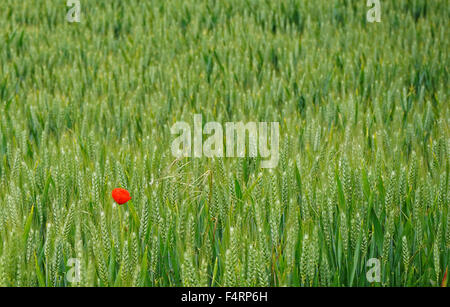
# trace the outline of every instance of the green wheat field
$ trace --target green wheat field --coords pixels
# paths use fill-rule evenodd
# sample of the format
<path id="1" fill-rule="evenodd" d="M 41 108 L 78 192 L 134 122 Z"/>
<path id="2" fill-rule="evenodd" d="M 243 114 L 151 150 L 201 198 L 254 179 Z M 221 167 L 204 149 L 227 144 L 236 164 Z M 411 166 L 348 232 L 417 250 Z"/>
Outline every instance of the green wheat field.
<path id="1" fill-rule="evenodd" d="M 381 1 L 381 22 L 368 23 L 366 0 L 239 0 L 95 1 L 81 0 L 81 23 L 68 23 L 66 1 L 0 1 L 0 286 L 359 286 L 370 287 L 407 286 L 446 286 L 445 272 L 450 263 L 450 101 L 449 92 L 450 8 L 446 1 L 407 0 Z M 175 158 L 171 152 L 171 125 L 182 120 L 191 123 L 194 114 L 202 114 L 204 122 L 280 122 L 280 161 L 275 169 L 260 168 L 261 158 Z M 121 206 L 115 204 L 110 191 L 119 187 L 129 190 L 133 200 Z M 372 257 L 378 264 L 380 281 L 367 278 Z"/>

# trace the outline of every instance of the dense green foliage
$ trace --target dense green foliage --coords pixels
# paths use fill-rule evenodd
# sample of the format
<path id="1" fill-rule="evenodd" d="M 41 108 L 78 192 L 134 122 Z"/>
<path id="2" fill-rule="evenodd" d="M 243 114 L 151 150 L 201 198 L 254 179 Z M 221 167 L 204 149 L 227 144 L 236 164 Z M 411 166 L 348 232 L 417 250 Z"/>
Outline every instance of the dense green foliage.
<path id="1" fill-rule="evenodd" d="M 446 1 L 407 0 L 383 1 L 381 23 L 366 22 L 366 0 L 263 1 L 251 0 L 81 1 L 81 23 L 67 23 L 65 1 L 0 1 L 0 285 L 77 286 L 173 286 L 177 285 L 234 286 L 395 286 L 440 285 L 450 257 L 449 170 L 450 144 L 449 63 L 449 7 Z M 281 126 L 280 162 L 275 169 L 260 169 L 260 158 L 175 159 L 170 152 L 172 123 L 181 120 L 192 122 L 193 113 L 203 113 L 203 121 L 279 121 Z M 367 259 L 381 259 L 381 283 L 371 283 L 366 279 Z M 134 199 L 123 206 L 115 206 L 110 193 L 114 187 L 127 188 Z M 81 260 L 81 282 L 71 283 L 65 279 L 70 258 Z"/>

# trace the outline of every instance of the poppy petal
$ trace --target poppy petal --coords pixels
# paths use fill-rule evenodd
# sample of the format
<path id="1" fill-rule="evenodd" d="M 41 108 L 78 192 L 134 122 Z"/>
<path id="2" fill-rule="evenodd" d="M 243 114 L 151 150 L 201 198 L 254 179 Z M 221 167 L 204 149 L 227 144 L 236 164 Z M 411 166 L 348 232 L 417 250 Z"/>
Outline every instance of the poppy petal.
<path id="1" fill-rule="evenodd" d="M 124 204 L 130 200 L 131 200 L 131 198 L 130 194 L 127 190 L 120 188 L 114 188 L 112 192 L 112 196 L 116 203 L 117 203 L 120 205 Z"/>

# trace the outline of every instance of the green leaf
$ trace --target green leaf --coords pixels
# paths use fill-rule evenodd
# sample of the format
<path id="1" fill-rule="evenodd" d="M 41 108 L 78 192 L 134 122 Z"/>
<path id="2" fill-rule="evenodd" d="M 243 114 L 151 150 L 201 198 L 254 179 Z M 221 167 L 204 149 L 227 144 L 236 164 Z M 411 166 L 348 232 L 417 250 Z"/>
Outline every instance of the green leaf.
<path id="1" fill-rule="evenodd" d="M 374 235 L 376 244 L 379 251 L 381 251 L 383 247 L 383 233 L 381 225 L 373 208 L 372 207 L 371 216 L 371 221 L 374 229 L 373 230 Z"/>
<path id="2" fill-rule="evenodd" d="M 23 238 L 24 242 L 26 242 L 28 237 L 29 232 L 31 228 L 32 221 L 34 209 L 34 205 L 33 205 L 29 214 L 26 220 L 26 221 L 24 229 Z"/>
<path id="3" fill-rule="evenodd" d="M 37 254 L 34 254 L 35 262 L 35 269 L 38 280 L 38 283 L 40 287 L 44 287 L 46 286 L 44 276 L 40 269 L 36 255 Z"/>
<path id="4" fill-rule="evenodd" d="M 353 281 L 358 267 L 359 261 L 360 250 L 361 240 L 361 234 L 360 234 L 358 239 L 356 247 L 354 252 L 353 261 L 353 265 L 350 278 L 349 285 L 349 286 L 353 286 Z"/>

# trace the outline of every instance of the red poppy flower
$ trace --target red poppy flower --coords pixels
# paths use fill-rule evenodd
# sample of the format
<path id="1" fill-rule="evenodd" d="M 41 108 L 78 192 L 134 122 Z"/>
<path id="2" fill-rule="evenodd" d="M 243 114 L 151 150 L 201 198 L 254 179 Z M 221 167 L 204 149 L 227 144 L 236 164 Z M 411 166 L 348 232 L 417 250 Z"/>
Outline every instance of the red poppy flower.
<path id="1" fill-rule="evenodd" d="M 445 272 L 444 275 L 442 282 L 441 287 L 447 287 L 447 279 L 448 267 L 447 267 Z"/>
<path id="2" fill-rule="evenodd" d="M 113 188 L 112 195 L 113 199 L 120 205 L 124 204 L 130 200 L 131 200 L 131 198 L 130 194 L 127 190 L 120 188 L 115 188 L 114 190 Z"/>

